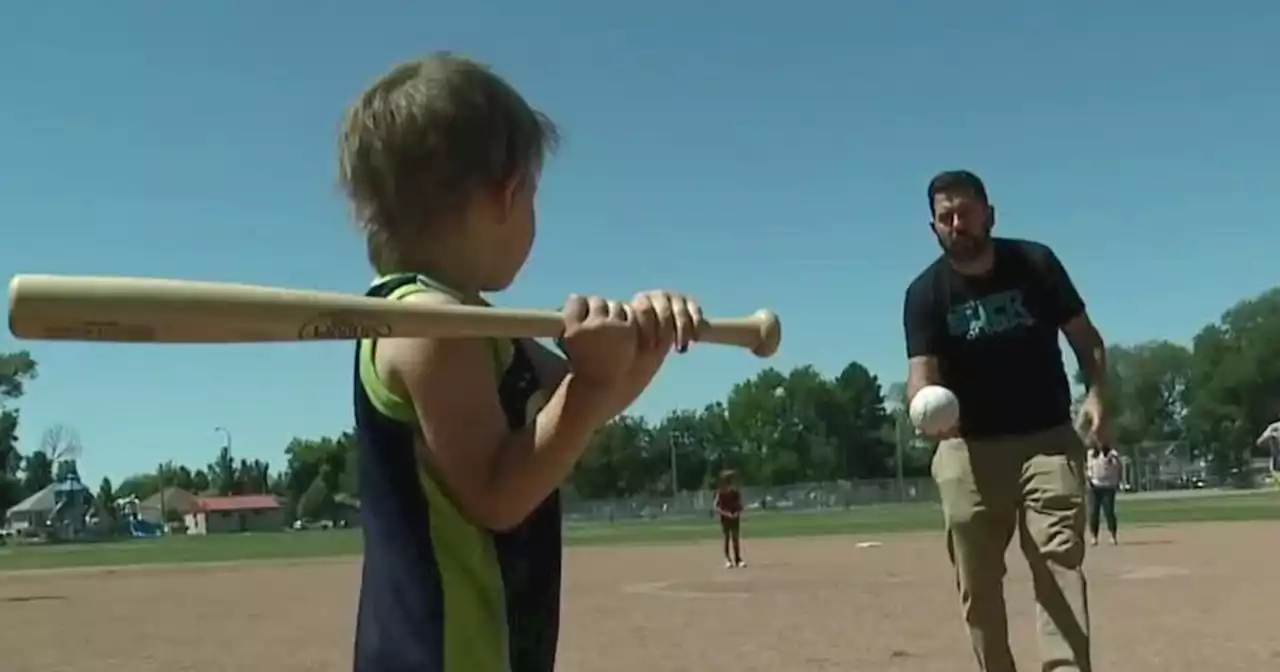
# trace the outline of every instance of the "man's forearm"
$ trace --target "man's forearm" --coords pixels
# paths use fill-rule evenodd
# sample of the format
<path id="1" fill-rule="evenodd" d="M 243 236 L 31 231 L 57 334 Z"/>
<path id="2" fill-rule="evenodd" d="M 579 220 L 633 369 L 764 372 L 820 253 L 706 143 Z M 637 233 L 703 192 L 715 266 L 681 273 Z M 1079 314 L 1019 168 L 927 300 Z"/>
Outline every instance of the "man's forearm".
<path id="1" fill-rule="evenodd" d="M 1087 393 L 1091 395 L 1102 395 L 1105 391 L 1108 378 L 1106 352 L 1105 344 L 1099 332 L 1095 329 L 1089 329 L 1089 333 L 1081 335 L 1071 344 L 1079 367 L 1083 375 Z"/>

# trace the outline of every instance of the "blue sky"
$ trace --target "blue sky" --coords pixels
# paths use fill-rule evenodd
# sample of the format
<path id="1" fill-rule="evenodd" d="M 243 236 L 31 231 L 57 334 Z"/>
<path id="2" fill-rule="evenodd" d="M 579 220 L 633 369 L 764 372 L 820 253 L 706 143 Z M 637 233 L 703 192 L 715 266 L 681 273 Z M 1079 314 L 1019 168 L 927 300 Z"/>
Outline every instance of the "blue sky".
<path id="1" fill-rule="evenodd" d="M 1280 91 L 1275 87 L 1280 4 L 1240 0 L 1229 11 L 1183 0 L 1140 11 L 1136 3 L 995 1 L 978 4 L 931 1 L 762 3 L 717 1 L 444 3 L 314 0 L 100 3 L 11 3 L 0 12 L 0 127 L 5 130 L 0 180 L 0 271 L 165 276 L 360 292 L 371 275 L 335 187 L 335 127 L 346 105 L 390 64 L 433 49 L 452 48 L 490 63 L 563 126 L 567 143 L 545 173 L 536 250 L 517 287 L 496 299 L 511 306 L 555 306 L 570 290 L 620 296 L 660 285 L 693 293 L 716 315 L 733 316 L 770 306 L 785 320 L 785 347 L 773 361 L 710 346 L 673 361 L 636 408 L 652 415 L 722 397 L 731 384 L 767 366 L 814 364 L 829 374 L 856 358 L 888 382 L 902 379 L 905 366 L 900 321 L 902 291 L 937 249 L 926 227 L 925 183 L 936 170 L 969 166 L 988 180 L 1003 234 L 1036 238 L 1057 248 L 1109 340 L 1187 339 L 1234 301 L 1276 283 Z M 203 466 L 222 442 L 213 427 L 229 427 L 237 454 L 275 461 L 291 436 L 332 434 L 350 426 L 350 345 L 138 346 L 16 342 L 5 333 L 0 349 L 31 348 L 42 372 L 20 404 L 25 450 L 54 422 L 76 427 L 85 446 L 81 466 L 87 480 L 151 468 L 166 458 Z"/>

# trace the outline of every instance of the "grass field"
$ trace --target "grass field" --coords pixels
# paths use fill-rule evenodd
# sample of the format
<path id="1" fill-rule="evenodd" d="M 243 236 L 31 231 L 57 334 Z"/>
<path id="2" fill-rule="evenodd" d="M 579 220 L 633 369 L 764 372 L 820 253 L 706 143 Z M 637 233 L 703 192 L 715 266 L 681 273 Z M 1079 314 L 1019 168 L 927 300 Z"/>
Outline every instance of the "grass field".
<path id="1" fill-rule="evenodd" d="M 362 550 L 359 530 L 327 531 L 172 537 L 163 539 L 41 546 L 0 546 L 0 571 L 79 567 L 312 558 L 358 555 Z M 854 535 L 885 534 L 939 529 L 939 512 L 935 504 L 864 506 L 846 511 L 786 513 L 754 513 L 744 524 L 744 535 L 753 539 L 849 534 Z M 1120 501 L 1123 526 L 1194 522 L 1270 520 L 1280 519 L 1280 492 L 1172 498 L 1127 498 Z M 717 538 L 719 529 L 707 518 L 607 523 L 568 523 L 565 529 L 568 545 L 624 545 L 686 542 Z"/>

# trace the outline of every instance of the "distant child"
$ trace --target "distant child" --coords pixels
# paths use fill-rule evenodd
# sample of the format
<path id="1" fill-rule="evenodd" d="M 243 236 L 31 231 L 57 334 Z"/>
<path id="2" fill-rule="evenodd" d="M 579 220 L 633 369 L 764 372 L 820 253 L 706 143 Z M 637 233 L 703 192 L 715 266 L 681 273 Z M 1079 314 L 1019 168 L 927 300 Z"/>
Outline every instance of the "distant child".
<path id="1" fill-rule="evenodd" d="M 723 552 L 727 568 L 745 567 L 746 563 L 742 558 L 740 546 L 740 525 L 743 506 L 741 491 L 738 486 L 735 472 L 728 470 L 721 473 L 714 501 L 714 507 L 719 519 L 723 537 Z"/>
<path id="2" fill-rule="evenodd" d="M 561 513 L 557 490 L 599 427 L 628 407 L 648 385 L 672 348 L 683 351 L 697 338 L 702 313 L 694 301 L 667 291 L 642 292 L 628 303 L 572 295 L 564 305 L 563 359 L 531 340 L 386 338 L 361 340 L 354 356 L 354 396 L 365 546 L 354 655 L 355 672 L 553 672 L 560 619 Z M 340 180 L 367 241 L 368 257 L 378 276 L 366 294 L 385 299 L 447 305 L 486 305 L 481 293 L 507 289 L 526 262 L 534 238 L 536 193 L 544 158 L 556 143 L 556 128 L 502 79 L 474 61 L 444 53 L 397 65 L 365 91 L 346 114 L 340 140 Z M 586 241 L 578 254 L 619 254 L 619 249 L 596 250 Z"/>

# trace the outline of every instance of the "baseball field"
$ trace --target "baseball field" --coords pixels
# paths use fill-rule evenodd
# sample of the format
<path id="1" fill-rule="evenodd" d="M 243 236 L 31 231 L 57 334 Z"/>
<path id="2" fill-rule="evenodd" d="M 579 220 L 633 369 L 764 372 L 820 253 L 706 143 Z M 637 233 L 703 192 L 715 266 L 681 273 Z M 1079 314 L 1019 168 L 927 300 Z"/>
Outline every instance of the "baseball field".
<path id="1" fill-rule="evenodd" d="M 707 519 L 607 524 L 569 523 L 561 668 L 566 672 L 644 672 L 721 669 L 748 672 L 870 671 L 951 672 L 973 669 L 933 505 L 899 505 L 830 513 L 757 514 L 743 522 L 747 568 L 728 570 L 721 564 L 715 526 Z M 350 530 L 217 536 L 43 547 L 0 547 L 0 669 L 11 672 L 112 670 L 206 672 L 264 670 L 291 672 L 349 669 L 352 625 L 359 578 L 360 534 Z M 1280 591 L 1270 584 L 1280 567 L 1280 495 L 1257 493 L 1176 498 L 1122 498 L 1122 545 L 1092 548 L 1088 559 L 1097 669 L 1133 672 L 1276 669 L 1280 662 Z M 1014 647 L 1024 669 L 1035 668 L 1030 576 L 1012 548 L 1007 591 Z"/>

